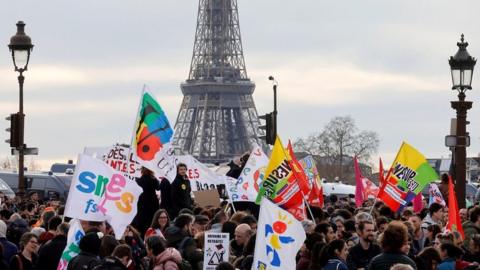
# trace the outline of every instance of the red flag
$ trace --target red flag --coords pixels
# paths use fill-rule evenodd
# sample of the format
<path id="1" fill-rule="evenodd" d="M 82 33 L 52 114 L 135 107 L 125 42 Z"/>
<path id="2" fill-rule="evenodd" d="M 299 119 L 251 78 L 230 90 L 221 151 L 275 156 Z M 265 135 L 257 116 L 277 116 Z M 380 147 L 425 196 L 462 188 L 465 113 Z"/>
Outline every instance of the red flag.
<path id="1" fill-rule="evenodd" d="M 288 149 L 288 153 L 289 159 L 288 161 L 298 185 L 304 196 L 308 196 L 310 192 L 308 178 L 305 173 L 302 166 L 296 158 L 294 154 L 292 146 L 290 140 L 289 140 L 287 148 Z"/>
<path id="2" fill-rule="evenodd" d="M 379 186 L 381 187 L 384 181 L 384 170 L 382 160 L 380 157 L 379 162 Z"/>
<path id="3" fill-rule="evenodd" d="M 307 202 L 311 205 L 317 206 L 321 208 L 322 208 L 324 203 L 323 198 L 323 189 L 320 183 L 315 179 L 313 182 L 312 190 L 311 191 L 308 197 Z"/>
<path id="4" fill-rule="evenodd" d="M 459 213 L 458 205 L 454 188 L 454 185 L 452 181 L 451 176 L 449 176 L 449 183 L 448 210 L 449 220 L 447 224 L 446 229 L 450 231 L 450 232 L 457 231 L 462 235 L 462 239 L 466 239 L 464 237 L 464 233 Z"/>
<path id="5" fill-rule="evenodd" d="M 419 213 L 423 208 L 423 196 L 421 192 L 419 192 L 415 198 L 413 200 L 413 209 L 415 213 Z"/>
<path id="6" fill-rule="evenodd" d="M 363 177 L 360 170 L 358 163 L 357 157 L 355 155 L 354 160 L 354 166 L 356 183 L 355 196 L 355 202 L 357 207 L 360 207 L 362 204 L 364 200 L 364 196 L 363 183 L 362 179 Z"/>

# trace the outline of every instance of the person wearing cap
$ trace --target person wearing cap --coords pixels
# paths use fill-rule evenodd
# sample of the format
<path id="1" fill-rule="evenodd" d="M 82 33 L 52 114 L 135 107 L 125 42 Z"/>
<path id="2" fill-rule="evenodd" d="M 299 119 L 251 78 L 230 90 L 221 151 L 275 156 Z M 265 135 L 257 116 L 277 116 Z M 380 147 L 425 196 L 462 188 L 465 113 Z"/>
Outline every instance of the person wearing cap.
<path id="1" fill-rule="evenodd" d="M 3 247 L 3 251 L 4 259 L 8 262 L 10 261 L 11 257 L 15 255 L 18 251 L 17 246 L 13 243 L 7 240 L 6 235 L 7 230 L 7 226 L 3 220 L 0 220 L 0 243 Z"/>
<path id="2" fill-rule="evenodd" d="M 99 253 L 100 253 L 101 239 L 103 237 L 103 233 L 99 232 L 89 232 L 80 240 L 79 245 L 81 252 L 68 263 L 67 270 L 72 270 L 91 269 L 96 266 L 100 264 Z"/>

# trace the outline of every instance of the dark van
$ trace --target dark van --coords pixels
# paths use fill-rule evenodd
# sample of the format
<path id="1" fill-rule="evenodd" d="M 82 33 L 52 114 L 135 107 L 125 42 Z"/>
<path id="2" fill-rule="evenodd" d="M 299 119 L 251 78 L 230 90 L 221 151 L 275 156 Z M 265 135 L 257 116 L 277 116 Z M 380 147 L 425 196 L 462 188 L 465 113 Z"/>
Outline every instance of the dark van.
<path id="1" fill-rule="evenodd" d="M 34 191 L 37 192 L 42 199 L 47 200 L 52 198 L 65 199 L 67 198 L 70 183 L 71 179 L 71 175 L 65 178 L 70 178 L 68 179 L 64 179 L 60 176 L 54 175 L 50 175 L 47 173 L 29 172 L 25 172 L 24 176 L 26 183 L 26 192 L 29 193 Z M 18 173 L 14 172 L 0 172 L 0 178 L 4 180 L 7 184 L 15 193 L 18 192 Z"/>

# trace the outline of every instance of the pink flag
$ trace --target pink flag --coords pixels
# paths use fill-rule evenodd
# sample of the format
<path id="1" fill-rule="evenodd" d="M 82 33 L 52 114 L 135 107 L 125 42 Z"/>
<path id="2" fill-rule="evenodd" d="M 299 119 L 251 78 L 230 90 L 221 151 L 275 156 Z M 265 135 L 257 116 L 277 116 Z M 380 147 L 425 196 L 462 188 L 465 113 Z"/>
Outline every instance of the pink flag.
<path id="1" fill-rule="evenodd" d="M 421 192 L 419 192 L 415 197 L 413 200 L 413 209 L 415 213 L 419 213 L 423 208 L 423 196 Z"/>
<path id="2" fill-rule="evenodd" d="M 357 207 L 360 207 L 362 204 L 364 200 L 364 196 L 363 183 L 362 179 L 363 177 L 360 170 L 358 163 L 357 157 L 355 155 L 354 160 L 354 166 L 356 183 L 355 196 L 355 202 Z"/>

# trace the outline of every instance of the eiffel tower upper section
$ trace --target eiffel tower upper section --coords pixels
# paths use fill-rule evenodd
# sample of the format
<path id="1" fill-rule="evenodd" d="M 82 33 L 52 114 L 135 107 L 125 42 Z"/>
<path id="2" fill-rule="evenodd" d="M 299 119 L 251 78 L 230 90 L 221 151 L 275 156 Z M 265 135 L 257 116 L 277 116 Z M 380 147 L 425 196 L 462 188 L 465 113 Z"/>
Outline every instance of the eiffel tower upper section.
<path id="1" fill-rule="evenodd" d="M 248 78 L 243 55 L 237 4 L 237 0 L 199 0 L 197 26 L 190 70 L 188 78 L 181 86 L 184 96 L 175 127 L 174 145 L 177 151 L 183 154 L 191 154 L 202 162 L 209 163 L 225 162 L 251 149 L 253 143 L 262 144 L 259 138 L 263 133 L 258 129 L 259 121 L 252 95 L 256 85 Z"/>

